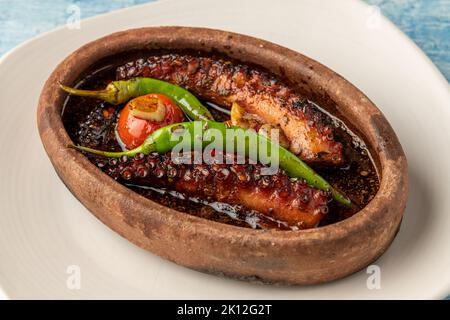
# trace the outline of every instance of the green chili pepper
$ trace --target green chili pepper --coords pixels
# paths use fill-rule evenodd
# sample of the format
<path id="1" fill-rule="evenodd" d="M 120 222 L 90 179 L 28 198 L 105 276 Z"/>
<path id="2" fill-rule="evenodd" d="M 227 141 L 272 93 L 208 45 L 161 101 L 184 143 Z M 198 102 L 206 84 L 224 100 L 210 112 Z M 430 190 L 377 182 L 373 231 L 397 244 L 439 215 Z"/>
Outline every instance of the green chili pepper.
<path id="1" fill-rule="evenodd" d="M 128 80 L 114 81 L 107 85 L 105 89 L 96 91 L 92 90 L 82 90 L 68 87 L 60 83 L 60 87 L 65 91 L 73 95 L 97 98 L 101 99 L 113 105 L 124 103 L 133 98 L 147 94 L 152 93 L 164 94 L 173 99 L 190 119 L 195 120 L 214 120 L 208 109 L 192 94 L 188 90 L 173 84 L 152 78 L 138 77 Z"/>
<path id="2" fill-rule="evenodd" d="M 223 150 L 229 150 L 231 143 L 234 149 L 239 154 L 243 154 L 248 157 L 253 158 L 265 164 L 270 164 L 272 152 L 278 152 L 278 156 L 279 166 L 284 169 L 288 176 L 292 178 L 299 178 L 303 179 L 310 185 L 318 189 L 331 192 L 333 198 L 340 203 L 349 206 L 353 206 L 350 200 L 343 194 L 334 188 L 324 179 L 305 163 L 289 151 L 278 144 L 252 130 L 213 121 L 196 121 L 173 124 L 159 129 L 150 134 L 146 139 L 141 146 L 131 150 L 122 152 L 114 152 L 102 151 L 80 146 L 70 146 L 80 150 L 108 157 L 118 158 L 122 156 L 134 156 L 139 153 L 148 154 L 155 152 L 162 154 L 169 152 L 177 146 L 188 147 L 195 149 L 197 143 L 202 149 L 214 142 L 216 147 Z"/>

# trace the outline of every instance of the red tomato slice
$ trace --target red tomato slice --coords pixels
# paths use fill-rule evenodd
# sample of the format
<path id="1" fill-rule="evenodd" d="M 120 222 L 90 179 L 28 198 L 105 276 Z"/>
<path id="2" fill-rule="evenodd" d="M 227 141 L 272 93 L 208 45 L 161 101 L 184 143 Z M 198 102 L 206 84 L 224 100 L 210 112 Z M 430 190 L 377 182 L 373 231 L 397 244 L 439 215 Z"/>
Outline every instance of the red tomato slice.
<path id="1" fill-rule="evenodd" d="M 129 101 L 125 107 L 120 112 L 118 121 L 117 130 L 118 135 L 121 141 L 127 149 L 132 149 L 141 145 L 149 134 L 158 129 L 167 125 L 184 121 L 184 115 L 181 109 L 167 96 L 160 94 L 148 94 L 136 98 Z"/>

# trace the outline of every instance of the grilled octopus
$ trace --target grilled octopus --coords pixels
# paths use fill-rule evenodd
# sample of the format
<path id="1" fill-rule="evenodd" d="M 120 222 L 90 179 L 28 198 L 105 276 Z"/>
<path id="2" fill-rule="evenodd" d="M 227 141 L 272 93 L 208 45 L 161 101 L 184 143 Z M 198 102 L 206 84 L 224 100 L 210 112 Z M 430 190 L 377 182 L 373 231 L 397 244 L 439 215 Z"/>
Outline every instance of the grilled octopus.
<path id="1" fill-rule="evenodd" d="M 233 103 L 237 103 L 247 112 L 260 120 L 263 124 L 270 124 L 278 127 L 290 143 L 289 149 L 307 163 L 319 164 L 342 165 L 344 161 L 342 144 L 334 140 L 333 130 L 326 116 L 312 103 L 296 93 L 283 83 L 267 73 L 241 64 L 208 57 L 201 57 L 179 54 L 167 54 L 169 55 L 152 56 L 147 59 L 139 59 L 128 63 L 117 68 L 116 75 L 117 80 L 124 80 L 135 77 L 150 77 L 166 81 L 184 87 L 199 97 L 223 106 L 231 107 Z"/>
<path id="2" fill-rule="evenodd" d="M 213 164 L 187 164 L 176 159 L 186 159 L 186 155 L 173 158 L 170 153 L 162 155 L 156 153 L 148 155 L 139 154 L 132 158 L 125 156 L 119 159 L 97 159 L 97 165 L 114 179 L 133 184 L 174 190 L 189 197 L 195 197 L 212 202 L 220 202 L 235 205 L 242 205 L 247 208 L 256 211 L 269 219 L 283 223 L 286 227 L 296 229 L 303 229 L 315 227 L 328 212 L 328 202 L 331 196 L 326 192 L 309 187 L 303 180 L 291 180 L 281 169 L 274 175 L 261 175 L 262 164 L 238 164 L 234 161 L 225 161 L 227 157 L 235 157 L 235 155 L 217 153 Z M 193 161 L 193 154 L 189 152 L 188 157 Z"/>

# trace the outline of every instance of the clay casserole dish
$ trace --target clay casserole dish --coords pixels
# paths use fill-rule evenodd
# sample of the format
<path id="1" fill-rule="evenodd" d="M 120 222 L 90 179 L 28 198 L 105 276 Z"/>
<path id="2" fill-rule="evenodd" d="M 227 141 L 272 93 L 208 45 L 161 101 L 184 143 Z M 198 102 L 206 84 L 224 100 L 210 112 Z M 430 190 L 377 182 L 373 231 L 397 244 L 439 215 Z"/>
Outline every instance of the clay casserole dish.
<path id="1" fill-rule="evenodd" d="M 346 80 L 323 65 L 296 52 L 269 42 L 243 35 L 210 29 L 181 27 L 156 27 L 130 30 L 113 34 L 85 45 L 73 53 L 57 66 L 45 84 L 40 97 L 37 116 L 39 131 L 46 151 L 58 175 L 69 189 L 98 219 L 131 242 L 164 258 L 184 266 L 209 273 L 218 273 L 245 279 L 258 279 L 268 282 L 296 284 L 316 284 L 340 278 L 360 270 L 378 258 L 388 247 L 394 238 L 399 227 L 407 199 L 407 161 L 395 133 L 381 112 L 366 96 Z M 289 80 L 297 91 L 337 116 L 362 137 L 372 154 L 380 176 L 380 188 L 373 200 L 363 209 L 350 218 L 324 227 L 298 231 L 256 230 L 227 225 L 186 214 L 161 205 L 141 196 L 116 182 L 101 171 L 79 152 L 66 147 L 71 141 L 62 123 L 61 114 L 63 104 L 68 94 L 59 89 L 58 83 L 73 85 L 84 71 L 101 59 L 133 50 L 162 49 L 188 49 L 219 52 L 237 60 L 262 66 L 274 74 Z"/>

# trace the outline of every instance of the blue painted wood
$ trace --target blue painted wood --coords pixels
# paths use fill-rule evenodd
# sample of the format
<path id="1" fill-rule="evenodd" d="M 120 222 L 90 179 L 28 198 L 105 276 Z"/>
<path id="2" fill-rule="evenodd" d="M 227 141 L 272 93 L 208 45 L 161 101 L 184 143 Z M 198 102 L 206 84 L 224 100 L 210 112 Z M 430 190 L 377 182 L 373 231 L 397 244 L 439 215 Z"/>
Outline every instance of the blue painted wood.
<path id="1" fill-rule="evenodd" d="M 418 45 L 438 67 L 445 77 L 450 81 L 450 0 L 366 0 L 367 3 L 378 6 L 384 14 L 392 21 Z"/>
<path id="2" fill-rule="evenodd" d="M 15 46 L 28 39 L 41 33 L 66 24 L 68 20 L 75 14 L 76 6 L 79 8 L 81 19 L 86 18 L 111 11 L 135 5 L 151 2 L 155 0 L 0 0 L 0 56 Z"/>
<path id="3" fill-rule="evenodd" d="M 0 0 L 0 56 L 20 43 L 32 37 L 66 23 L 70 16 L 75 14 L 73 5 L 79 6 L 81 18 L 85 18 L 125 7 L 155 1 L 153 0 Z M 364 0 L 370 4 L 376 6 L 418 45 L 431 59 L 450 82 L 450 0 Z"/>
<path id="4" fill-rule="evenodd" d="M 117 9 L 153 1 L 155 0 L 0 0 L 0 56 L 21 42 L 43 32 L 64 24 L 73 12 L 71 5 L 77 5 L 80 9 L 81 18 L 85 18 Z M 364 0 L 369 4 L 378 6 L 384 14 L 418 44 L 438 67 L 450 82 L 450 57 L 449 53 L 450 45 L 450 0 Z"/>
<path id="5" fill-rule="evenodd" d="M 27 39 L 57 26 L 65 24 L 72 13 L 70 5 L 76 5 L 80 8 L 81 18 L 85 18 L 113 10 L 153 1 L 151 0 L 122 0 L 118 1 L 104 0 L 91 1 L 87 0 L 0 0 L 0 56 L 13 47 Z M 446 77 L 450 81 L 450 57 L 449 53 L 450 45 L 450 0 L 366 0 L 369 4 L 378 6 L 386 16 L 396 24 L 421 47 Z"/>

